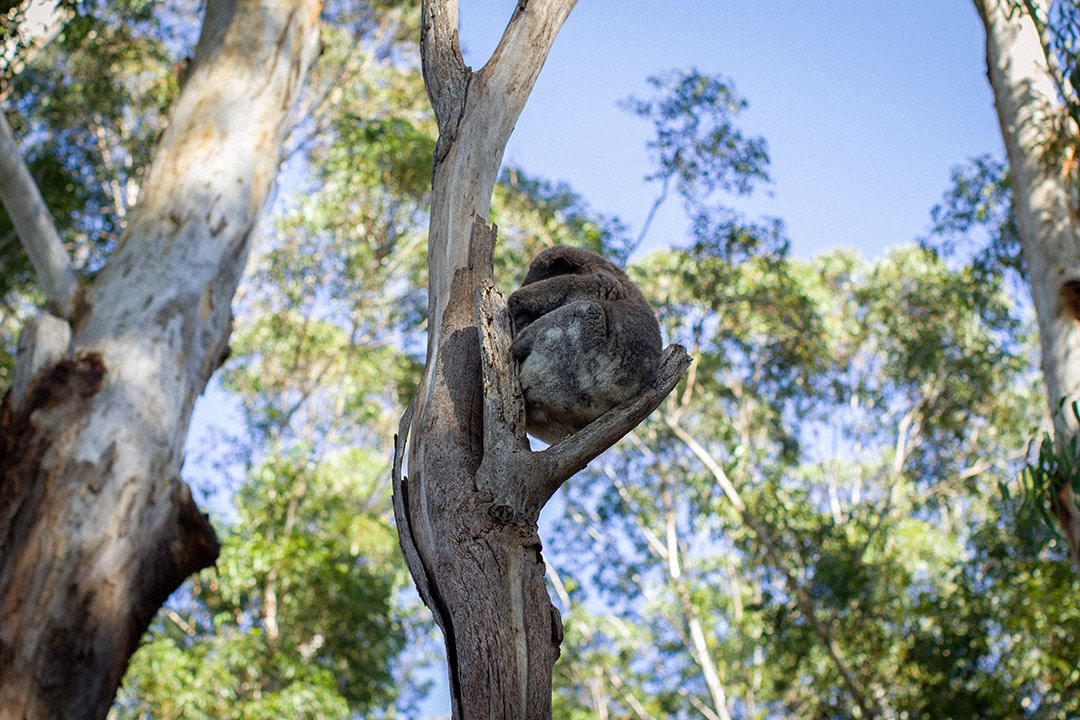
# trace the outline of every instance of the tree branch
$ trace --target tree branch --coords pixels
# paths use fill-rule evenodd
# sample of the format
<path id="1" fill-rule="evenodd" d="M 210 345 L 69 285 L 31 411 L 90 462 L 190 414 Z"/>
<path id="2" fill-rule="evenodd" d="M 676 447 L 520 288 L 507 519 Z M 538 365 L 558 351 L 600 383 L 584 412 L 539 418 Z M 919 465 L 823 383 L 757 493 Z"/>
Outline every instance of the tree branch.
<path id="1" fill-rule="evenodd" d="M 508 24 L 497 46 L 488 62 L 480 72 L 490 75 L 505 75 L 519 71 L 523 63 L 514 57 L 530 52 L 529 47 L 532 43 L 541 42 L 549 48 L 562 23 L 572 10 L 578 0 L 531 0 L 519 0 Z"/>
<path id="2" fill-rule="evenodd" d="M 554 41 L 562 25 L 578 0 L 520 0 L 497 46 L 486 64 L 476 74 L 476 91 L 479 97 L 477 106 L 491 108 L 493 117 L 490 123 L 501 141 L 500 147 L 504 146 L 532 88 Z M 495 102 L 494 98 L 506 98 L 506 102 Z"/>
<path id="3" fill-rule="evenodd" d="M 16 147 L 10 127 L 4 114 L 0 111 L 0 198 L 12 221 L 16 232 L 28 254 L 44 290 L 49 311 L 61 318 L 70 319 L 73 310 L 77 283 L 69 258 L 38 188 Z"/>
<path id="4" fill-rule="evenodd" d="M 586 427 L 538 454 L 543 471 L 537 474 L 539 484 L 532 489 L 533 499 L 542 507 L 564 482 L 629 432 L 653 412 L 675 387 L 692 361 L 681 345 L 673 344 L 664 349 L 654 382 L 636 398 L 612 409 Z"/>
<path id="5" fill-rule="evenodd" d="M 426 89 L 435 113 L 439 132 L 439 146 L 436 150 L 436 159 L 442 157 L 457 137 L 458 125 L 464 110 L 466 93 L 471 71 L 464 62 L 460 47 L 458 28 L 458 0 L 424 0 L 422 7 L 421 46 L 422 68 Z"/>

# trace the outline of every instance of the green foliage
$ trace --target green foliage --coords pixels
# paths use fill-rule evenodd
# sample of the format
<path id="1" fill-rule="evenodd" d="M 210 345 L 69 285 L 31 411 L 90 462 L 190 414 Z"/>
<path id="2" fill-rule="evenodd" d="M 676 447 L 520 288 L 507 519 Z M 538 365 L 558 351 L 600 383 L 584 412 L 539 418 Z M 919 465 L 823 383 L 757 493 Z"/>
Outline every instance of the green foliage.
<path id="1" fill-rule="evenodd" d="M 1075 680 L 1049 680 L 1074 654 L 1063 646 L 1044 654 L 1037 635 L 1005 631 L 1002 611 L 1025 616 L 1023 605 L 1047 590 L 1067 596 L 1077 585 L 1068 571 L 1046 573 L 1061 552 L 1015 503 L 1001 501 L 994 487 L 1015 474 L 1040 406 L 1033 365 L 1034 332 L 1028 312 L 1015 301 L 1004 251 L 977 249 L 960 258 L 961 234 L 984 227 L 1004 241 L 1012 220 L 1000 203 L 1008 197 L 992 162 L 982 161 L 973 173 L 957 173 L 957 186 L 935 214 L 939 241 L 950 232 L 951 248 L 904 248 L 871 265 L 846 252 L 829 253 L 807 263 L 791 260 L 779 222 L 749 223 L 721 207 L 698 216 L 688 248 L 651 255 L 630 271 L 658 310 L 667 336 L 690 347 L 696 361 L 686 381 L 646 425 L 567 487 L 567 513 L 554 536 L 553 566 L 573 557 L 573 572 L 560 572 L 568 636 L 582 639 L 557 665 L 560 708 L 616 717 L 693 715 L 716 703 L 690 629 L 700 623 L 732 717 L 846 718 L 858 715 L 820 626 L 854 673 L 855 683 L 895 715 L 911 717 L 1005 717 L 1022 708 L 1029 717 L 1064 717 L 1078 710 L 1065 689 Z M 734 482 L 746 511 L 737 513 L 710 470 L 673 429 L 689 434 Z M 1074 638 L 1080 629 L 1072 613 L 1052 613 L 1063 638 Z M 806 592 L 807 602 L 797 601 L 791 582 Z"/>
<path id="2" fill-rule="evenodd" d="M 576 622 L 625 632 L 594 632 L 559 662 L 560 702 L 593 710 L 603 701 L 610 717 L 634 717 L 637 702 L 653 715 L 679 716 L 711 702 L 699 656 L 690 643 L 690 622 L 700 622 L 735 717 L 847 718 L 856 714 L 827 647 L 783 577 L 792 572 L 861 684 L 897 715 L 932 718 L 1007 717 L 1023 706 L 1032 717 L 1066 717 L 1080 709 L 1050 680 L 1076 653 L 1062 645 L 1046 653 L 1038 633 L 1007 632 L 1002 626 L 1028 614 L 1022 606 L 1049 591 L 1067 597 L 1078 589 L 1067 567 L 1048 560 L 1046 531 L 1029 527 L 1018 504 L 1000 500 L 995 485 L 1017 472 L 1027 429 L 1037 421 L 1040 404 L 1030 361 L 1031 330 L 1001 283 L 988 286 L 976 280 L 970 267 L 949 270 L 933 253 L 912 247 L 870 265 L 839 252 L 803 264 L 780 256 L 758 257 L 732 264 L 686 251 L 655 254 L 634 269 L 659 310 L 669 337 L 692 341 L 695 369 L 673 399 L 625 443 L 567 486 L 567 515 L 554 534 L 555 558 L 575 558 L 572 571 L 559 572 L 571 605 L 564 617 L 569 638 Z M 763 551 L 763 537 L 736 513 L 711 474 L 668 427 L 669 421 L 690 432 L 731 477 L 745 505 L 780 548 L 780 559 Z M 1076 614 L 1053 612 L 1054 631 L 1069 639 L 1080 635 Z M 615 665 L 623 679 L 600 669 Z"/>
<path id="3" fill-rule="evenodd" d="M 1026 466 L 1021 476 L 1024 506 L 1030 509 L 1045 522 L 1046 526 L 1060 534 L 1060 527 L 1051 515 L 1064 516 L 1059 504 L 1069 501 L 1063 491 L 1067 487 L 1080 495 L 1080 438 L 1074 435 L 1056 443 L 1050 433 L 1044 432 L 1041 437 L 1035 461 Z M 1074 401 L 1069 408 L 1076 422 L 1080 422 L 1080 405 Z M 1009 488 L 1003 484 L 1002 491 L 1007 494 Z"/>
<path id="4" fill-rule="evenodd" d="M 401 651 L 405 638 L 398 614 L 393 611 L 392 597 L 402 578 L 391 519 L 376 510 L 389 503 L 385 460 L 363 450 L 345 451 L 312 467 L 300 452 L 265 459 L 236 499 L 237 518 L 223 537 L 223 552 L 215 568 L 204 571 L 191 582 L 189 601 L 169 609 L 156 623 L 152 639 L 135 655 L 113 717 L 169 717 L 174 713 L 193 718 L 264 718 L 269 717 L 348 718 L 383 706 L 395 696 L 389 660 Z"/>
<path id="5" fill-rule="evenodd" d="M 648 179 L 675 180 L 675 190 L 685 199 L 706 197 L 717 190 L 749 192 L 755 181 L 767 180 L 766 166 L 768 162 L 765 141 L 758 137 L 746 137 L 734 124 L 736 117 L 746 106 L 746 102 L 736 94 L 730 81 L 711 77 L 692 69 L 649 78 L 649 83 L 656 91 L 656 96 L 648 100 L 631 98 L 624 102 L 624 107 L 637 115 L 653 122 L 656 137 L 648 144 L 658 170 Z"/>
<path id="6" fill-rule="evenodd" d="M 529 260 L 546 247 L 562 244 L 588 248 L 621 263 L 625 262 L 631 248 L 624 224 L 616 218 L 610 218 L 592 211 L 584 200 L 565 184 L 557 184 L 531 176 L 519 169 L 507 168 L 500 176 L 493 195 L 490 221 L 499 227 L 499 240 L 495 249 L 495 281 L 500 287 L 512 289 L 519 283 Z"/>
<path id="7" fill-rule="evenodd" d="M 96 271 L 124 226 L 127 211 L 133 203 L 157 138 L 163 129 L 165 111 L 179 90 L 178 62 L 193 46 L 198 17 L 193 2 L 174 0 L 160 7 L 144 2 L 75 4 L 75 13 L 58 40 L 42 50 L 18 75 L 9 80 L 8 117 L 34 178 L 78 267 L 86 271 Z M 5 212 L 0 208 L 0 296 L 24 289 L 31 280 L 29 265 Z"/>
<path id="8" fill-rule="evenodd" d="M 952 173 L 952 185 L 941 202 L 931 210 L 932 234 L 920 243 L 939 252 L 945 257 L 969 264 L 978 277 L 992 280 L 992 276 L 1007 274 L 1022 276 L 1025 272 L 1019 233 L 1012 204 L 1008 168 L 1006 162 L 984 155 L 971 160 L 964 166 L 955 168 Z"/>

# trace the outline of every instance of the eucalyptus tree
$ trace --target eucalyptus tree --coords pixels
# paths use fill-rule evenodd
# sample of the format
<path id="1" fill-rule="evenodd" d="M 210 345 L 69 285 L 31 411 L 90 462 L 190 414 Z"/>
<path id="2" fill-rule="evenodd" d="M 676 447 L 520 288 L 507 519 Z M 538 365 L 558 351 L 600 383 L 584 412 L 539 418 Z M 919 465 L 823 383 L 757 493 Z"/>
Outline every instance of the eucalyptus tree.
<path id="1" fill-rule="evenodd" d="M 505 298 L 492 285 L 495 232 L 484 224 L 506 143 L 558 31 L 575 0 L 534 0 L 517 4 L 498 46 L 484 67 L 475 73 L 464 64 L 459 45 L 456 1 L 424 1 L 421 42 L 424 77 L 438 125 L 428 243 L 428 340 L 425 372 L 401 424 L 393 465 L 395 514 L 405 558 L 422 598 L 445 636 L 454 718 L 551 718 L 551 675 L 562 637 L 561 623 L 547 593 L 536 525 L 539 512 L 561 483 L 642 419 L 676 383 L 686 364 L 685 352 L 670 351 L 652 389 L 543 453 L 531 453 L 524 429 L 524 405 L 509 358 L 510 330 Z M 401 472 L 408 453 L 408 478 Z"/>
<path id="2" fill-rule="evenodd" d="M 113 198 L 130 209 L 122 230 L 97 274 L 80 280 L 6 122 L 0 123 L 0 196 L 44 290 L 43 307 L 23 327 L 12 382 L 0 413 L 0 718 L 104 717 L 131 653 L 157 608 L 188 574 L 215 561 L 219 542 L 179 475 L 193 402 L 227 353 L 232 300 L 260 213 L 275 180 L 281 148 L 308 70 L 317 53 L 321 2 L 284 2 L 268 5 L 222 1 L 208 3 L 198 44 L 133 205 L 129 196 Z"/>
<path id="3" fill-rule="evenodd" d="M 322 52 L 311 71 L 307 118 L 288 141 L 290 185 L 267 218 L 235 302 L 237 315 L 230 356 L 207 403 L 233 409 L 234 425 L 225 425 L 220 413 L 189 447 L 188 477 L 195 490 L 210 493 L 223 548 L 216 565 L 196 575 L 159 613 L 123 680 L 112 717 L 343 718 L 397 710 L 409 716 L 419 686 L 410 669 L 434 651 L 429 624 L 405 587 L 409 579 L 398 552 L 390 500 L 389 461 L 396 418 L 418 378 L 419 361 L 404 350 L 416 346 L 423 321 L 423 243 L 435 126 L 423 92 L 415 37 L 419 23 L 418 7 L 399 2 L 393 6 L 339 6 L 323 15 Z"/>
<path id="4" fill-rule="evenodd" d="M 1064 532 L 1072 561 L 1080 573 L 1080 443 L 1080 363 L 1075 362 L 1080 346 L 1080 253 L 1076 252 L 1080 229 L 1080 98 L 1077 39 L 1080 34 L 1080 13 L 1073 2 L 1045 0 L 974 0 L 986 31 L 987 67 L 1009 163 L 1009 175 L 1016 220 L 1040 330 L 1042 365 L 1054 433 L 1033 473 L 1049 495 L 1048 499 Z"/>

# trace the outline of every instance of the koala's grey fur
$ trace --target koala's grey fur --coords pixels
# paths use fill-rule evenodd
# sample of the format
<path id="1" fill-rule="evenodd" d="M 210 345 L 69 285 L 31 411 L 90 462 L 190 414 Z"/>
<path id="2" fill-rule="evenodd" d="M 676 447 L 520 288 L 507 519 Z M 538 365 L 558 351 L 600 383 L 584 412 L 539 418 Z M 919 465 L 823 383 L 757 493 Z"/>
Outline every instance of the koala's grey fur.
<path id="1" fill-rule="evenodd" d="M 621 269 L 598 254 L 579 248 L 556 246 L 541 251 L 532 262 L 521 287 L 507 299 L 515 333 L 511 351 L 520 364 L 519 376 L 525 399 L 528 433 L 551 444 L 577 431 L 613 407 L 639 394 L 655 375 L 661 354 L 661 340 L 657 318 L 645 299 Z"/>

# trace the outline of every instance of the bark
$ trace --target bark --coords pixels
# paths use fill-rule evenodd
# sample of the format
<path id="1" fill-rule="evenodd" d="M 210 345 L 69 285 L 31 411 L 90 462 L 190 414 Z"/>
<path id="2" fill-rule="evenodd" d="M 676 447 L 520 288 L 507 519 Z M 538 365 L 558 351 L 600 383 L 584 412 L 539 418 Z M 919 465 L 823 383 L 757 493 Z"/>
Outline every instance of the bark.
<path id="1" fill-rule="evenodd" d="M 30 259 L 46 297 L 47 306 L 52 313 L 63 318 L 69 318 L 73 310 L 77 284 L 69 259 L 39 190 L 17 149 L 6 117 L 0 112 L 0 198 Z"/>
<path id="2" fill-rule="evenodd" d="M 249 249 L 252 233 L 274 180 L 289 115 L 317 50 L 320 1 L 300 0 L 260 3 L 248 0 L 209 2 L 189 79 L 170 112 L 169 123 L 126 229 L 104 269 L 82 293 L 69 324 L 55 317 L 26 325 L 15 374 L 28 378 L 17 398 L 9 392 L 0 409 L 0 719 L 104 718 L 130 656 L 157 608 L 187 575 L 215 561 L 218 542 L 180 477 L 183 447 L 194 401 L 226 354 L 231 322 L 230 304 Z"/>
<path id="3" fill-rule="evenodd" d="M 1080 215 L 1070 201 L 1068 177 L 1046 158 L 1044 149 L 1064 111 L 1038 29 L 1030 16 L 1012 8 L 1003 0 L 974 0 L 986 30 L 988 71 L 1010 167 L 1012 196 L 1040 332 L 1043 370 L 1058 449 L 1065 452 L 1080 430 L 1070 406 L 1080 400 Z M 1076 491 L 1063 480 L 1055 506 L 1074 563 L 1080 572 L 1080 507 Z M 1025 4 L 1045 18 L 1049 3 L 1043 0 Z M 1075 133 L 1075 124 L 1065 130 Z"/>
<path id="4" fill-rule="evenodd" d="M 558 31 L 576 0 L 536 0 L 519 3 L 490 61 L 476 74 L 465 65 L 458 44 L 458 0 L 423 0 L 421 46 L 424 78 L 440 131 L 435 151 L 429 241 L 429 333 L 425 373 L 403 420 L 396 451 L 394 486 L 395 515 L 405 558 L 422 597 L 443 632 L 447 651 L 454 718 L 509 717 L 550 718 L 550 669 L 555 660 L 561 628 L 544 589 L 539 537 L 526 520 L 508 526 L 487 513 L 495 497 L 480 493 L 475 480 L 483 452 L 481 431 L 482 387 L 478 333 L 473 298 L 482 280 L 490 279 L 493 233 L 470 243 L 474 217 L 486 216 L 505 145 Z M 399 475 L 410 423 L 414 432 L 408 459 L 409 479 Z"/>

